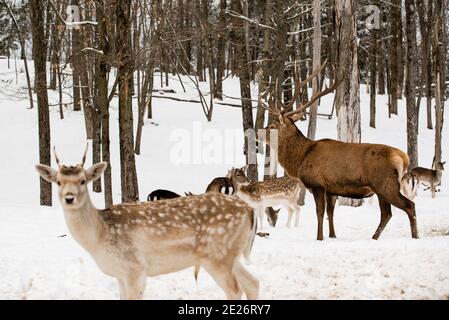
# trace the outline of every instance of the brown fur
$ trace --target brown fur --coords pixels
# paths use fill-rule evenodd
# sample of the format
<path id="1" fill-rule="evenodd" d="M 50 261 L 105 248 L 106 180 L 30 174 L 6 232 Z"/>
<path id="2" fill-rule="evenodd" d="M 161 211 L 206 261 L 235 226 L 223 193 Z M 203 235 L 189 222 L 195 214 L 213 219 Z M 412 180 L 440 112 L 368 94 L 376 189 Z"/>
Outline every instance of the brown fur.
<path id="1" fill-rule="evenodd" d="M 390 216 L 388 206 L 393 205 L 405 211 L 409 216 L 413 238 L 418 238 L 414 203 L 400 193 L 402 176 L 407 170 L 409 163 L 407 155 L 400 150 L 386 145 L 361 143 L 363 144 L 348 143 L 327 139 L 315 141 L 310 140 L 305 137 L 290 118 L 281 115 L 280 120 L 272 124 L 269 129 L 278 129 L 278 160 L 290 177 L 299 178 L 314 196 L 316 205 L 318 220 L 317 240 L 323 240 L 322 226 L 326 199 L 331 202 L 327 204 L 333 210 L 336 195 L 354 198 L 364 198 L 377 194 L 381 202 L 381 211 L 383 212 L 379 226 L 373 238 L 378 239 Z M 270 143 L 269 139 L 264 141 Z"/>
<path id="2" fill-rule="evenodd" d="M 428 185 L 430 189 L 432 194 L 432 198 L 435 198 L 436 186 L 441 185 L 442 171 L 444 171 L 444 166 L 445 162 L 439 162 L 436 166 L 436 170 L 433 170 L 421 167 L 417 167 L 412 170 L 412 174 L 417 177 L 419 181 Z"/>
<path id="3" fill-rule="evenodd" d="M 256 182 L 251 182 L 247 179 L 244 168 L 233 168 L 229 171 L 228 175 L 236 189 L 236 195 L 242 199 L 255 209 L 258 213 L 260 227 L 263 228 L 263 220 L 264 213 L 266 214 L 270 225 L 274 227 L 276 223 L 279 210 L 275 210 L 270 207 L 273 205 L 282 205 L 286 206 L 289 214 L 287 225 L 290 228 L 292 216 L 295 215 L 295 227 L 297 227 L 299 222 L 299 213 L 300 209 L 298 203 L 299 192 L 302 184 L 299 180 L 287 176 Z M 267 213 L 266 208 L 271 208 Z"/>
<path id="4" fill-rule="evenodd" d="M 235 193 L 235 189 L 230 179 L 226 177 L 218 177 L 214 179 L 213 179 L 211 183 L 207 186 L 206 193 L 213 192 L 219 193 L 230 194 L 231 195 Z M 222 192 L 224 187 L 225 188 L 224 192 Z"/>

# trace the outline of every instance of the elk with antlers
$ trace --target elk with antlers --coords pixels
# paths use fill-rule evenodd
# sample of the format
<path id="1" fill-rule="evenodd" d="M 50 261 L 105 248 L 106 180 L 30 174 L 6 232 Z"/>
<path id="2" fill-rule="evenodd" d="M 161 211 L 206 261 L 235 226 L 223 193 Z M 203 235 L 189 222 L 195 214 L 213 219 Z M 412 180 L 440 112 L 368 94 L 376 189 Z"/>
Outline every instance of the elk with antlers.
<path id="1" fill-rule="evenodd" d="M 333 91 L 336 86 L 335 82 L 334 85 L 315 95 L 307 103 L 302 105 L 296 110 L 284 113 L 276 105 L 281 103 L 279 98 L 274 106 L 266 107 L 277 116 L 275 121 L 266 128 L 264 134 L 259 134 L 258 139 L 270 145 L 276 143 L 275 151 L 279 162 L 289 176 L 299 179 L 314 196 L 318 221 L 317 240 L 323 240 L 323 222 L 325 207 L 329 218 L 329 237 L 335 237 L 333 222 L 333 212 L 337 196 L 356 198 L 365 198 L 376 194 L 378 198 L 381 214 L 379 225 L 372 238 L 378 239 L 391 217 L 391 205 L 399 208 L 406 212 L 409 218 L 412 237 L 418 239 L 418 234 L 414 202 L 409 199 L 400 192 L 404 189 L 403 178 L 408 169 L 409 161 L 408 155 L 398 149 L 386 145 L 361 143 L 347 143 L 329 139 L 313 141 L 304 136 L 295 124 L 301 113 L 319 98 Z M 320 73 L 324 64 L 305 80 L 296 85 L 294 95 L 286 109 L 290 109 L 300 93 L 300 89 Z M 268 130 L 276 130 L 278 141 L 270 141 L 271 134 L 267 134 Z"/>
<path id="2" fill-rule="evenodd" d="M 96 209 L 90 199 L 86 184 L 99 178 L 105 169 L 107 164 L 103 162 L 93 165 L 90 169 L 84 169 L 85 155 L 81 164 L 74 166 L 62 166 L 55 154 L 59 169 L 55 170 L 48 166 L 40 164 L 36 166 L 38 173 L 46 180 L 57 184 L 66 222 L 72 236 L 93 258 L 102 272 L 117 279 L 122 299 L 142 299 L 147 277 L 174 272 L 194 266 L 196 271 L 202 266 L 224 291 L 229 299 L 239 299 L 243 290 L 248 299 L 257 299 L 259 283 L 243 266 L 239 260 L 242 255 L 249 257 L 256 230 L 256 221 L 253 210 L 244 202 L 235 197 L 215 193 L 144 203 L 131 203 L 116 205 L 104 210 Z"/>

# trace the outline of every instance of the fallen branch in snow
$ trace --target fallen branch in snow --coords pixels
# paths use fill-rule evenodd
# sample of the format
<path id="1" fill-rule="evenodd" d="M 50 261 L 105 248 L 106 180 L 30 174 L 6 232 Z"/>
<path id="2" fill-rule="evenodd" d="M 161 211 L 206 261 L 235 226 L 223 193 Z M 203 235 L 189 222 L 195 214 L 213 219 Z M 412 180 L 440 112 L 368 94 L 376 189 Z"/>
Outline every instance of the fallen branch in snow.
<path id="1" fill-rule="evenodd" d="M 152 95 L 152 98 L 167 99 L 184 102 L 197 103 L 201 104 L 201 101 L 192 99 L 183 99 L 175 97 L 168 96 L 164 96 Z M 215 102 L 215 104 L 223 105 L 228 106 L 241 108 L 241 106 L 240 104 L 236 104 L 221 102 Z M 254 106 L 253 108 L 255 108 Z"/>

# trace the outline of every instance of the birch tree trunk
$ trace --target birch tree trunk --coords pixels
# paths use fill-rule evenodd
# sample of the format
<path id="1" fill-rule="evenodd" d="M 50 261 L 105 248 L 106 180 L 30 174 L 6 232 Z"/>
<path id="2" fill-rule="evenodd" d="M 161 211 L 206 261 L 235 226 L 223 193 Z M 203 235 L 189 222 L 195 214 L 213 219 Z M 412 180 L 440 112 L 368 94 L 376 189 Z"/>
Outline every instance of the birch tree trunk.
<path id="1" fill-rule="evenodd" d="M 321 0 L 313 0 L 313 19 L 314 23 L 313 42 L 313 64 L 312 69 L 316 70 L 320 67 L 321 63 Z M 314 140 L 316 133 L 317 111 L 319 100 L 317 100 L 310 108 L 309 115 L 308 138 Z M 313 94 L 316 94 L 320 89 L 319 81 L 319 77 L 315 77 L 312 82 Z"/>
<path id="2" fill-rule="evenodd" d="M 361 139 L 361 128 L 359 90 L 359 79 L 358 60 L 356 26 L 356 0 L 334 0 L 335 11 L 336 49 L 337 73 L 337 81 L 339 81 L 339 85 L 336 92 L 336 107 L 338 119 L 337 129 L 338 137 L 340 141 L 355 143 L 360 143 Z M 361 205 L 362 201 L 358 199 L 352 199 L 339 197 L 339 205 L 357 206 Z"/>

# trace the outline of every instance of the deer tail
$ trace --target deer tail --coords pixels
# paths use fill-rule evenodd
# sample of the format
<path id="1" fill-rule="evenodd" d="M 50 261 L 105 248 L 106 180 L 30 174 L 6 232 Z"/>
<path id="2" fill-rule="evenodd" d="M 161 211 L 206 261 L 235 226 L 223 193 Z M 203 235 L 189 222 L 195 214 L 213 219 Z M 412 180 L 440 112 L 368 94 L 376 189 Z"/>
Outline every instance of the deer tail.
<path id="1" fill-rule="evenodd" d="M 198 287 L 198 276 L 200 269 L 200 265 L 196 264 L 194 268 L 194 275 L 196 284 Z"/>

